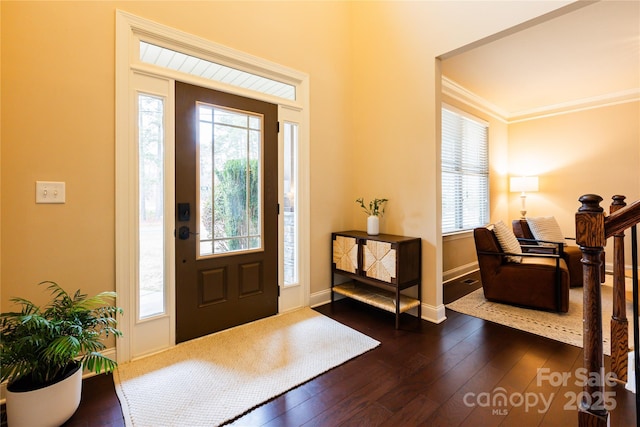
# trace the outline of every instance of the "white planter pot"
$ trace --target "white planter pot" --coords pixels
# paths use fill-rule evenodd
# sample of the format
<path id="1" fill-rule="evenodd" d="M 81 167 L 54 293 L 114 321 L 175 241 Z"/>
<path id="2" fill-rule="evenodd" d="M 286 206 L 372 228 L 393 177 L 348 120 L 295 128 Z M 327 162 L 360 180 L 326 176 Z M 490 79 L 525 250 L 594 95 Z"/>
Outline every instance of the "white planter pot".
<path id="1" fill-rule="evenodd" d="M 635 361 L 634 352 L 632 351 L 628 353 L 628 381 L 625 388 L 633 393 L 636 393 L 635 385 L 635 377 L 636 373 L 635 366 Z"/>
<path id="2" fill-rule="evenodd" d="M 53 427 L 60 426 L 74 414 L 80 404 L 82 385 L 82 371 L 80 367 L 75 373 L 59 382 L 37 390 L 20 392 L 12 392 L 7 389 L 6 403 L 8 427 Z"/>
<path id="3" fill-rule="evenodd" d="M 372 235 L 378 235 L 379 233 L 379 217 L 374 215 L 372 215 L 367 218 L 367 234 Z"/>

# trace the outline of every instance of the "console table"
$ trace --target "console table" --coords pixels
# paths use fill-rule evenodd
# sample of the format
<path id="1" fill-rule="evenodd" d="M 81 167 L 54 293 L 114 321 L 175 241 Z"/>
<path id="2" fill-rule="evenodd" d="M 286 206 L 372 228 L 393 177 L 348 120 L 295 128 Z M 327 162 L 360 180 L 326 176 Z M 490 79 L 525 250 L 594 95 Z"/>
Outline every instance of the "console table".
<path id="1" fill-rule="evenodd" d="M 396 314 L 394 327 L 398 328 L 400 314 L 417 307 L 417 316 L 421 319 L 421 239 L 387 234 L 369 235 L 365 231 L 352 230 L 332 233 L 332 303 L 337 293 Z M 417 299 L 400 293 L 403 290 L 417 285 Z M 336 284 L 336 276 L 350 278 L 350 282 Z"/>

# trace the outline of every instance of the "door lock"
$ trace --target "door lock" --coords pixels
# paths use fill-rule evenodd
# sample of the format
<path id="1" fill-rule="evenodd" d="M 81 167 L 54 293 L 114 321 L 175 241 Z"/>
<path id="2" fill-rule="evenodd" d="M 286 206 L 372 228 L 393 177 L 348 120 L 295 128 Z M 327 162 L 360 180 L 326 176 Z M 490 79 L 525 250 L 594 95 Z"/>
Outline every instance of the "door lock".
<path id="1" fill-rule="evenodd" d="M 188 203 L 178 203 L 178 221 L 189 221 L 190 219 L 190 204 Z"/>

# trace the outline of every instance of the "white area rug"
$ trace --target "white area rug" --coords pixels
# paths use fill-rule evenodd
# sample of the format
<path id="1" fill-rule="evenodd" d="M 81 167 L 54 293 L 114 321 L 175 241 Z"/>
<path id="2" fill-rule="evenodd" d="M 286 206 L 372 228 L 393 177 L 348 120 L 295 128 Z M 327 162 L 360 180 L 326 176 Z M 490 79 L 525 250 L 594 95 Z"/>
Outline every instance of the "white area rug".
<path id="1" fill-rule="evenodd" d="M 519 307 L 489 301 L 485 299 L 482 288 L 481 288 L 445 306 L 452 310 L 539 335 L 579 347 L 583 348 L 583 295 L 582 288 L 570 288 L 570 294 L 569 309 L 567 313 L 557 313 Z M 612 313 L 612 287 L 602 285 L 603 343 L 604 354 L 610 355 L 610 321 Z M 632 303 L 627 301 L 627 318 L 629 322 L 629 344 L 633 346 L 633 335 L 632 322 L 633 316 Z M 611 280 L 609 275 L 606 280 Z"/>
<path id="2" fill-rule="evenodd" d="M 308 308 L 263 319 L 180 344 L 169 350 L 129 363 L 120 365 L 114 373 L 114 381 L 127 426 L 187 426 L 191 427 L 219 425 L 235 418 L 255 407 L 357 356 L 378 346 L 379 342 Z"/>

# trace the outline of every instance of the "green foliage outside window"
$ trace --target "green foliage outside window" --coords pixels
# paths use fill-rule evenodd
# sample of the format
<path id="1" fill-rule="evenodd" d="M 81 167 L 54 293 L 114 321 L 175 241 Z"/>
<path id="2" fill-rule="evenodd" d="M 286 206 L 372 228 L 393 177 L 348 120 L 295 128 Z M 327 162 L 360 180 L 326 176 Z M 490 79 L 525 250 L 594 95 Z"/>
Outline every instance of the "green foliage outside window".
<path id="1" fill-rule="evenodd" d="M 247 173 L 247 159 L 233 159 L 226 162 L 223 169 L 216 172 L 217 181 L 213 211 L 217 231 L 219 224 L 224 232 L 224 236 L 230 238 L 227 242 L 228 250 L 232 251 L 247 248 L 248 242 L 244 239 L 234 239 L 234 237 L 243 237 L 257 233 L 259 220 L 258 161 L 254 159 L 249 160 L 249 169 Z M 249 191 L 249 202 L 247 206 L 247 191 Z M 249 185 L 247 186 L 247 174 L 249 177 Z M 249 211 L 247 216 L 248 207 Z"/>

